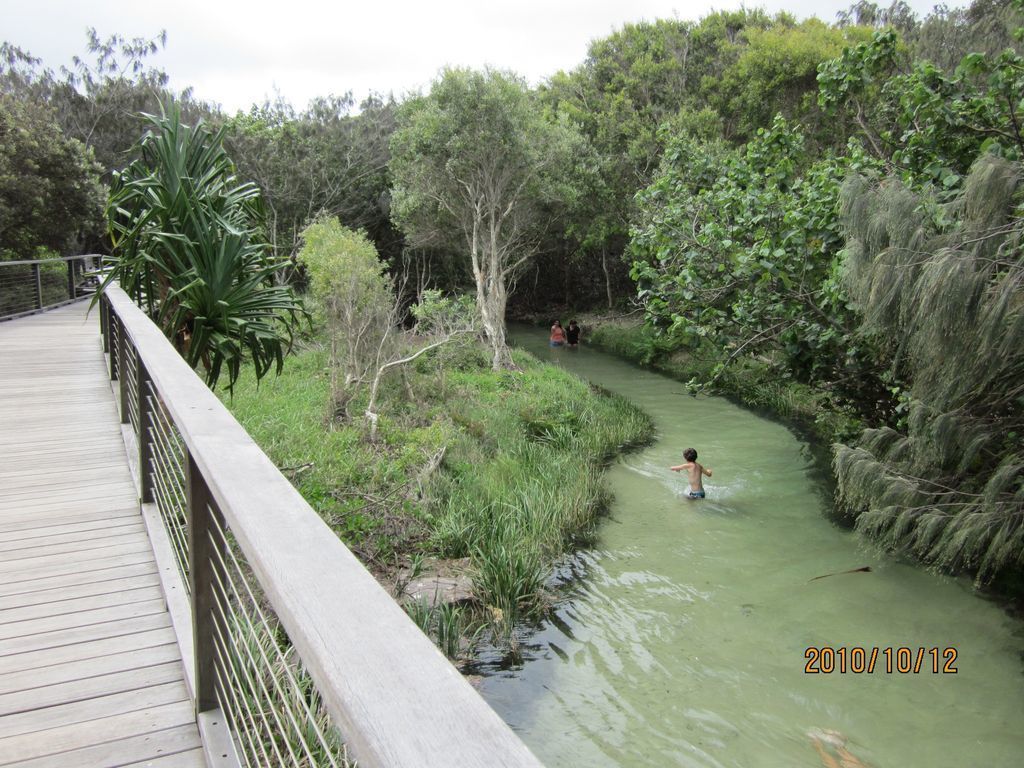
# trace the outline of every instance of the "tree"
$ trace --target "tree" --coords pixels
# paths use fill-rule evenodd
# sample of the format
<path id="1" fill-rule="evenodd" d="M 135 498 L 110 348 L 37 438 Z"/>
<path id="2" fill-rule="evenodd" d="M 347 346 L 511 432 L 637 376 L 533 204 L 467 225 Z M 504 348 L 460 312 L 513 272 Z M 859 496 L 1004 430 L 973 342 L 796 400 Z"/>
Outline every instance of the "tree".
<path id="1" fill-rule="evenodd" d="M 541 236 L 550 223 L 546 208 L 551 202 L 568 200 L 573 194 L 571 159 L 581 146 L 580 136 L 567 123 L 548 121 L 522 79 L 505 72 L 449 69 L 435 82 L 428 96 L 409 99 L 399 111 L 399 126 L 391 142 L 391 172 L 395 183 L 393 215 L 415 247 L 446 247 L 460 250 L 470 261 L 481 320 L 491 346 L 494 370 L 512 365 L 505 339 L 505 312 L 509 287 L 536 253 Z"/>
<path id="2" fill-rule="evenodd" d="M 401 238 L 389 219 L 388 143 L 394 128 L 395 103 L 372 96 L 363 102 L 358 113 L 352 115 L 353 101 L 347 96 L 316 98 L 305 111 L 298 113 L 285 101 L 270 102 L 224 121 L 226 129 L 225 143 L 241 173 L 258 184 L 267 214 L 268 234 L 278 258 L 294 258 L 302 244 L 301 231 L 319 217 L 337 217 L 344 226 L 365 231 L 382 255 L 393 264 L 401 251 Z"/>
<path id="3" fill-rule="evenodd" d="M 950 77 L 929 62 L 904 63 L 905 55 L 893 30 L 875 33 L 871 40 L 845 50 L 842 56 L 822 66 L 819 75 L 819 103 L 834 114 L 850 111 L 874 154 L 913 187 L 929 181 L 954 196 L 980 151 L 992 150 L 1013 158 L 1024 156 L 1024 104 L 1019 96 L 1024 89 L 1024 57 L 1009 49 L 993 57 L 971 52 Z"/>
<path id="4" fill-rule="evenodd" d="M 855 39 L 866 36 L 866 31 L 856 27 L 843 31 L 828 26 L 813 17 L 797 25 L 776 24 L 767 29 L 752 28 L 746 32 L 747 44 L 734 62 L 724 70 L 721 77 L 707 85 L 712 101 L 726 120 L 727 130 L 734 140 L 747 140 L 754 137 L 758 129 L 768 127 L 776 114 L 801 123 L 807 133 L 822 133 L 822 143 L 828 145 L 842 144 L 844 137 L 834 124 L 825 125 L 816 108 L 817 70 L 822 63 L 839 56 L 851 37 Z"/>
<path id="5" fill-rule="evenodd" d="M 827 157 L 810 164 L 801 130 L 779 117 L 774 124 L 738 151 L 719 143 L 701 143 L 682 137 L 669 145 L 657 181 L 639 195 L 641 209 L 629 251 L 635 258 L 633 272 L 650 321 L 679 343 L 697 347 L 707 342 L 716 350 L 728 350 L 730 361 L 738 356 L 763 354 L 776 361 L 781 372 L 802 380 L 842 380 L 848 386 L 860 386 L 865 361 L 850 351 L 847 337 L 853 330 L 852 320 L 831 280 L 842 243 L 838 217 L 839 185 L 848 165 L 859 160 Z"/>
<path id="6" fill-rule="evenodd" d="M 303 309 L 289 288 L 272 284 L 280 264 L 271 258 L 259 233 L 262 222 L 257 188 L 239 180 L 222 145 L 223 133 L 213 133 L 201 122 L 192 127 L 183 124 L 176 105 L 159 117 L 146 116 L 151 128 L 137 144 L 138 158 L 114 178 L 107 210 L 109 231 L 117 260 L 103 287 L 117 279 L 125 290 L 139 298 L 189 364 L 204 367 L 208 384 L 214 387 L 226 366 L 231 389 L 245 360 L 252 362 L 258 379 L 275 366 L 279 372 L 291 340 L 291 329 Z"/>
<path id="7" fill-rule="evenodd" d="M 331 419 L 348 417 L 347 405 L 355 394 L 355 387 L 364 381 L 373 367 L 396 323 L 394 315 L 395 295 L 391 281 L 386 274 L 386 264 L 381 261 L 376 249 L 363 233 L 343 227 L 335 217 L 314 222 L 302 232 L 303 244 L 297 259 L 306 269 L 312 295 L 322 309 L 330 345 Z"/>
<path id="8" fill-rule="evenodd" d="M 1020 163 L 985 153 L 978 159 L 957 196 L 946 203 L 935 200 L 935 191 L 914 192 L 897 179 L 852 178 L 844 189 L 844 223 L 848 232 L 847 283 L 853 299 L 864 309 L 864 335 L 872 335 L 888 348 L 905 416 L 899 423 L 866 430 L 855 444 L 834 446 L 840 502 L 862 531 L 944 568 L 973 570 L 983 582 L 1024 560 L 1024 457 L 1021 452 L 1024 417 L 1024 243 L 1020 190 L 1024 174 Z"/>
<path id="9" fill-rule="evenodd" d="M 368 383 L 368 399 L 364 413 L 370 428 L 370 439 L 376 438 L 379 419 L 378 398 L 382 381 L 387 373 L 410 363 L 474 328 L 473 315 L 465 301 L 443 296 L 436 290 L 427 290 L 409 310 L 416 321 L 414 332 L 403 334 L 399 328 L 404 309 L 400 293 L 386 274 L 386 265 L 364 233 L 348 229 L 332 218 L 316 222 L 303 232 L 304 244 L 298 258 L 307 270 L 312 294 L 323 311 L 330 343 L 331 397 L 330 420 L 349 417 L 347 407 L 359 386 Z"/>
<path id="10" fill-rule="evenodd" d="M 1024 10 L 1016 0 L 974 0 L 967 8 L 949 8 L 945 6 L 936 6 L 922 22 L 912 40 L 911 45 L 915 58 L 931 62 L 948 74 L 952 74 L 963 58 L 971 52 L 995 56 L 1007 48 L 1015 48 L 1017 53 L 1024 53 L 1021 41 L 1015 41 L 1013 31 L 1024 24 Z"/>
<path id="11" fill-rule="evenodd" d="M 568 221 L 567 240 L 588 274 L 605 275 L 604 292 L 609 302 L 613 284 L 629 285 L 622 258 L 627 246 L 631 221 L 636 215 L 636 193 L 654 181 L 661 156 L 673 138 L 682 134 L 708 139 L 723 138 L 735 143 L 753 136 L 759 128 L 767 128 L 779 108 L 794 116 L 806 114 L 805 96 L 815 90 L 814 69 L 820 61 L 839 50 L 843 34 L 813 21 L 798 25 L 786 13 L 772 17 L 760 10 L 711 13 L 697 23 L 669 18 L 627 25 L 590 45 L 587 59 L 573 71 L 556 73 L 541 90 L 542 97 L 552 110 L 579 125 L 594 154 L 594 178 Z"/>
<path id="12" fill-rule="evenodd" d="M 23 101 L 44 102 L 52 108 L 65 134 L 91 149 L 103 169 L 105 181 L 109 181 L 112 171 L 122 168 L 131 161 L 130 151 L 146 128 L 142 114 L 158 112 L 161 104 L 173 96 L 168 86 L 169 78 L 164 71 L 151 65 L 149 59 L 167 44 L 167 36 L 164 30 L 151 38 L 141 37 L 127 38 L 117 33 L 102 39 L 95 28 L 87 29 L 86 56 L 74 56 L 70 68 L 61 66 L 57 72 L 43 65 L 39 59 L 6 41 L 0 47 L 0 89 Z M 192 100 L 191 90 L 187 89 L 176 97 L 181 109 L 189 121 L 210 114 L 211 106 Z"/>
<path id="13" fill-rule="evenodd" d="M 20 101 L 0 92 L 0 253 L 10 253 L 16 258 L 31 259 L 40 247 L 63 254 L 86 231 L 98 231 L 102 218 L 102 195 L 98 178 L 99 169 L 91 154 L 79 141 L 66 138 L 46 105 Z"/>

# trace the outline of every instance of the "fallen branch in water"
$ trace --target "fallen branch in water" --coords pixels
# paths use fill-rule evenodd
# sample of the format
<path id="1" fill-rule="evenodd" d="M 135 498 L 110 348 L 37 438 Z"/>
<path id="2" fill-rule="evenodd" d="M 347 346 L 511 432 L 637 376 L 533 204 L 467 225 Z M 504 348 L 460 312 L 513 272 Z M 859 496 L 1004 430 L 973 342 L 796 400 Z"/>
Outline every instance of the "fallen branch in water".
<path id="1" fill-rule="evenodd" d="M 831 576 L 855 573 L 864 572 L 871 572 L 872 570 L 870 566 L 865 566 L 863 567 L 832 573 L 830 573 L 814 577 L 808 583 Z"/>

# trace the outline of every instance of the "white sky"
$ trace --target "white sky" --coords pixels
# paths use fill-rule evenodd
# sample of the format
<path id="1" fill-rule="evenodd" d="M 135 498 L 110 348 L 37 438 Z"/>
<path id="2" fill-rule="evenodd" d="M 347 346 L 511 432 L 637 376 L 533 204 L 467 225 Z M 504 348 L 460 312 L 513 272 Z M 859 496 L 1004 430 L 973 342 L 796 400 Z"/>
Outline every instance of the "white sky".
<path id="1" fill-rule="evenodd" d="M 829 22 L 853 0 L 607 0 L 422 0 L 347 1 L 281 0 L 179 0 L 169 3 L 146 0 L 0 0 L 0 38 L 32 53 L 53 69 L 70 64 L 71 56 L 85 54 L 85 28 L 95 26 L 102 39 L 112 34 L 153 37 L 163 28 L 168 32 L 167 48 L 151 59 L 168 73 L 175 90 L 192 85 L 198 98 L 218 103 L 232 112 L 280 93 L 300 109 L 314 96 L 353 91 L 357 102 L 372 91 L 397 95 L 427 87 L 445 65 L 492 66 L 514 70 L 535 84 L 559 70 L 573 68 L 585 58 L 588 43 L 633 20 L 673 17 L 696 20 L 713 10 L 734 9 L 743 6 L 789 11 L 799 18 L 815 15 Z M 937 0 L 909 0 L 910 7 L 923 16 Z M 951 8 L 968 4 L 952 0 Z"/>

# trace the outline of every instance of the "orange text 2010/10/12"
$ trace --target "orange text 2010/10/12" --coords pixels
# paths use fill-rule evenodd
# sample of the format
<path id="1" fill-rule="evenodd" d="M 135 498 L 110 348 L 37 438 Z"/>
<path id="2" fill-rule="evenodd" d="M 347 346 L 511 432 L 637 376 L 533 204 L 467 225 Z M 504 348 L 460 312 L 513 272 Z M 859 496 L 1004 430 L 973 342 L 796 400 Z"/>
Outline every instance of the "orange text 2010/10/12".
<path id="1" fill-rule="evenodd" d="M 804 672 L 810 674 L 823 674 L 838 673 L 871 674 L 876 672 L 904 674 L 932 673 L 937 674 L 956 674 L 958 670 L 955 665 L 958 653 L 955 647 L 863 647 L 859 646 L 845 647 L 806 647 L 804 654 L 806 661 Z"/>

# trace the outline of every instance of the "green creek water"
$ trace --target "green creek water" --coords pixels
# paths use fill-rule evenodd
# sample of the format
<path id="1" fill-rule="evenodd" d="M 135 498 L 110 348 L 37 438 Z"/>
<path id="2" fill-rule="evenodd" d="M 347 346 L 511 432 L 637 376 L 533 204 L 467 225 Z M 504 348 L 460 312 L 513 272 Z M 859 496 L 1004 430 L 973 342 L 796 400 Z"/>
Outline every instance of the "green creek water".
<path id="1" fill-rule="evenodd" d="M 608 473 L 615 500 L 593 546 L 564 561 L 552 581 L 558 601 L 548 620 L 521 633 L 523 661 L 511 666 L 496 653 L 481 658 L 481 693 L 547 766 L 822 766 L 806 734 L 812 728 L 834 729 L 846 735 L 850 752 L 872 768 L 1015 766 L 1024 764 L 1024 660 L 1024 624 L 972 593 L 968 582 L 939 576 L 890 558 L 826 518 L 829 492 L 814 468 L 807 446 L 783 426 L 717 398 L 689 397 L 681 384 L 589 349 L 550 349 L 538 329 L 513 328 L 515 343 L 637 403 L 655 419 L 656 444 L 622 459 Z M 805 674 L 806 647 L 870 648 L 956 648 L 956 674 L 933 674 L 929 655 L 918 674 L 885 673 L 882 655 L 873 674 Z M 685 476 L 666 470 L 691 445 L 713 472 L 705 501 L 684 500 Z M 873 570 L 810 581 L 814 576 L 863 566 Z"/>

